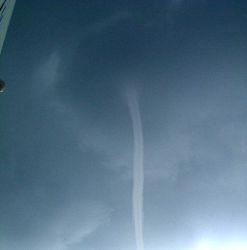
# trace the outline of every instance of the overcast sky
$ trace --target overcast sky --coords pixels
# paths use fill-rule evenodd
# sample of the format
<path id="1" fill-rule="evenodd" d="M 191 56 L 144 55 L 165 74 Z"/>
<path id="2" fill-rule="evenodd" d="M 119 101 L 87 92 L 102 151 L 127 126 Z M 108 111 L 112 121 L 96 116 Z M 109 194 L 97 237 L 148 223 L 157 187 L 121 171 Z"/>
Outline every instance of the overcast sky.
<path id="1" fill-rule="evenodd" d="M 6 82 L 6 91 L 0 95 L 0 249 L 7 250 L 136 250 L 132 208 L 133 165 L 133 135 L 131 119 L 125 97 L 126 89 L 131 88 L 137 92 L 143 129 L 145 181 L 144 186 L 144 236 L 145 250 L 247 250 L 247 41 L 247 3 L 243 0 L 124 0 L 17 0 L 0 61 L 1 76 Z"/>

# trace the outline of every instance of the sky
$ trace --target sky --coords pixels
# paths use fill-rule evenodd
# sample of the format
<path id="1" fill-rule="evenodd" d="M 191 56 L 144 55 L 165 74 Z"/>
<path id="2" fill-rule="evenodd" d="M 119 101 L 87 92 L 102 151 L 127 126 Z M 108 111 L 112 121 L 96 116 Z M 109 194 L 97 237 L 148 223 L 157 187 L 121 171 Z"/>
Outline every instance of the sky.
<path id="1" fill-rule="evenodd" d="M 243 0 L 141 0 L 83 0 L 21 0 L 17 1 L 0 60 L 0 77 L 6 81 L 6 90 L 0 97 L 0 249 L 9 250 L 242 250 L 247 249 L 247 85 L 247 3 Z M 139 151 L 144 172 L 143 190 L 137 198 L 144 202 L 137 212 L 141 212 L 144 248 L 139 248 L 136 242 L 133 203 L 141 204 L 133 198 L 135 158 Z M 129 107 L 126 92 L 134 91 L 135 107 Z M 143 139 L 141 147 L 135 139 Z M 136 121 L 133 112 L 139 117 Z"/>

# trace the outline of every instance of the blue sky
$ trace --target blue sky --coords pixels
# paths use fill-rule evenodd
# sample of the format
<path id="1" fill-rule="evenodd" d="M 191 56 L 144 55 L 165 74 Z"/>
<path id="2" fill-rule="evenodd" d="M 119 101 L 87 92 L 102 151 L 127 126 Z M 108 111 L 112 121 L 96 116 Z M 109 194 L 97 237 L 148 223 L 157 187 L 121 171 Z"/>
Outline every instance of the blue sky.
<path id="1" fill-rule="evenodd" d="M 142 122 L 144 143 L 144 250 L 215 250 L 242 250 L 247 244 L 246 240 L 247 142 L 246 96 L 247 90 L 246 57 L 247 21 L 245 1 L 195 1 L 191 0 L 169 1 L 97 1 L 59 0 L 49 1 L 17 1 L 0 61 L 1 76 L 7 83 L 6 91 L 0 95 L 0 198 L 0 248 L 6 250 L 117 250 L 136 250 L 132 206 L 133 168 L 133 137 L 132 124 L 125 96 L 127 88 L 136 89 Z"/>

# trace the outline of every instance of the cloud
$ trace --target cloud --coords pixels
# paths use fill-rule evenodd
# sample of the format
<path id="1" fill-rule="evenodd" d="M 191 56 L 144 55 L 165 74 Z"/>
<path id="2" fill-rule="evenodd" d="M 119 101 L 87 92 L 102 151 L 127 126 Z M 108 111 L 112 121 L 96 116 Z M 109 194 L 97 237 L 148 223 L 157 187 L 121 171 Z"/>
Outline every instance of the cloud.
<path id="1" fill-rule="evenodd" d="M 176 182 L 178 175 L 182 172 L 190 170 L 190 162 L 194 155 L 193 149 L 191 143 L 192 139 L 188 133 L 178 132 L 172 139 L 166 136 L 166 132 L 159 140 L 157 137 L 155 143 L 147 144 L 146 149 L 146 175 L 148 180 L 153 182 L 154 181 L 164 180 L 170 183 Z"/>
<path id="2" fill-rule="evenodd" d="M 78 246 L 83 246 L 85 240 L 98 230 L 102 226 L 108 224 L 110 219 L 111 213 L 110 209 L 96 202 L 88 203 L 81 199 L 80 201 L 68 203 L 59 209 L 56 214 L 55 214 L 45 221 L 46 227 L 41 231 L 35 233 L 31 232 L 24 238 L 15 237 L 14 239 L 10 237 L 4 232 L 5 238 L 0 244 L 1 248 L 6 249 L 14 249 L 23 250 L 27 249 L 48 250 L 72 250 Z M 36 218 L 32 218 L 36 220 L 32 223 L 37 223 Z M 46 218 L 41 218 L 39 219 L 43 220 Z M 9 240 L 5 242 L 7 238 Z M 21 232 L 19 232 L 20 236 Z"/>
<path id="3" fill-rule="evenodd" d="M 137 14 L 130 11 L 117 11 L 112 14 L 102 18 L 99 21 L 99 18 L 95 21 L 84 27 L 83 26 L 83 31 L 75 33 L 70 40 L 70 44 L 72 44 L 73 45 L 69 48 L 65 48 L 71 50 L 72 54 L 77 52 L 78 47 L 87 39 L 96 37 L 107 31 L 111 28 L 115 27 L 123 22 L 130 21 L 136 18 Z"/>
<path id="4" fill-rule="evenodd" d="M 157 121 L 159 129 L 144 131 L 149 138 L 146 147 L 146 170 L 147 180 L 154 181 L 160 180 L 175 184 L 183 178 L 182 180 L 191 181 L 191 186 L 196 185 L 206 189 L 208 188 L 229 189 L 239 192 L 245 191 L 247 187 L 246 153 L 247 147 L 247 138 L 245 112 L 244 95 L 233 93 L 230 86 L 225 85 L 225 90 L 220 90 L 221 95 L 220 99 L 217 94 L 212 94 L 210 89 L 196 90 L 196 93 L 191 94 L 190 91 L 195 91 L 193 88 L 184 91 L 182 100 L 174 100 L 174 103 L 159 102 L 160 107 L 153 105 L 157 110 L 152 112 L 157 114 L 154 116 L 150 115 L 150 119 L 157 119 L 157 117 L 166 117 Z M 228 91 L 231 91 L 231 102 L 229 102 L 229 95 Z M 162 107 L 167 107 L 163 111 Z"/>
<path id="5" fill-rule="evenodd" d="M 143 227 L 143 200 L 144 194 L 143 196 L 144 182 L 144 167 L 143 160 L 144 156 L 143 147 L 144 149 L 143 136 L 141 116 L 139 108 L 139 104 L 136 92 L 135 90 L 129 90 L 127 94 L 127 101 L 132 122 L 133 132 L 133 142 L 134 146 L 133 159 L 133 189 L 132 194 L 133 218 L 135 230 L 135 234 L 136 244 L 138 250 L 144 250 Z"/>
<path id="6" fill-rule="evenodd" d="M 169 5 L 174 8 L 177 7 L 181 7 L 181 6 L 184 2 L 184 0 L 170 0 Z"/>
<path id="7" fill-rule="evenodd" d="M 166 21 L 169 25 L 173 25 L 177 15 L 178 15 L 183 6 L 184 2 L 184 0 L 170 0 L 169 2 L 168 0 L 167 8 L 166 17 Z"/>
<path id="8" fill-rule="evenodd" d="M 3 234 L 4 241 L 0 242 L 0 248 L 5 249 L 70 250 L 75 245 L 79 244 L 110 220 L 111 212 L 110 208 L 106 205 L 107 201 L 97 199 L 100 185 L 104 182 L 104 164 L 103 160 L 105 156 L 94 148 L 87 145 L 87 141 L 83 143 L 83 134 L 86 130 L 82 121 L 85 116 L 75 113 L 70 107 L 64 103 L 59 94 L 59 80 L 62 75 L 61 70 L 62 53 L 58 50 L 50 52 L 33 74 L 30 95 L 35 101 L 23 114 L 22 130 L 17 129 L 15 134 L 13 153 L 9 156 L 10 162 L 3 158 L 3 165 L 7 168 L 1 185 L 9 187 L 11 195 L 7 194 L 2 196 L 4 205 L 3 210 L 7 212 L 1 214 L 1 221 L 5 226 Z M 90 186 L 97 173 L 102 178 Z M 14 242 L 18 242 L 18 246 L 16 246 Z"/>
<path id="9" fill-rule="evenodd" d="M 98 34 L 102 32 L 103 32 L 109 28 L 113 27 L 120 23 L 121 21 L 130 20 L 134 18 L 134 15 L 130 12 L 124 11 L 120 11 L 122 12 L 117 12 L 106 18 L 93 24 L 88 26 L 88 28 L 86 28 L 86 31 L 87 35 L 91 35 Z"/>
<path id="10" fill-rule="evenodd" d="M 166 19 L 167 23 L 173 26 L 176 19 L 176 17 L 177 17 L 181 14 L 183 10 L 191 7 L 195 5 L 202 4 L 203 4 L 207 1 L 205 0 L 170 0 L 167 2 L 167 6 Z"/>
<path id="11" fill-rule="evenodd" d="M 49 234 L 42 237 L 46 238 L 44 246 L 39 249 L 44 250 L 48 249 L 53 250 L 68 250 L 72 249 L 76 245 L 83 242 L 83 240 L 89 236 L 97 230 L 101 226 L 109 221 L 110 210 L 96 203 L 90 204 L 85 204 L 84 202 L 80 204 L 71 204 L 71 206 L 66 208 L 64 213 L 62 213 L 53 221 L 48 230 Z M 38 249 L 37 243 L 35 249 Z"/>
<path id="12" fill-rule="evenodd" d="M 41 95 L 46 95 L 53 92 L 55 88 L 55 85 L 59 78 L 59 68 L 61 60 L 61 56 L 59 52 L 57 51 L 53 51 L 53 52 L 49 54 L 48 58 L 46 58 L 44 62 L 41 64 L 39 68 L 35 73 L 33 86 L 35 89 L 36 94 Z"/>
<path id="13" fill-rule="evenodd" d="M 33 86 L 33 94 L 35 98 L 39 97 L 44 106 L 48 107 L 50 113 L 54 113 L 54 117 L 58 118 L 62 127 L 69 131 L 70 137 L 74 140 L 77 147 L 81 152 L 92 151 L 107 158 L 107 162 L 103 163 L 110 169 L 116 171 L 124 167 L 128 172 L 131 164 L 131 153 L 126 146 L 126 143 L 130 145 L 127 138 L 118 133 L 112 134 L 103 126 L 94 123 L 90 118 L 88 111 L 82 103 L 82 107 L 80 109 L 76 108 L 69 102 L 64 99 L 60 91 L 64 84 L 62 80 L 64 74 L 61 69 L 64 62 L 66 62 L 66 68 L 71 63 L 61 51 L 54 50 L 43 60 L 34 75 Z M 102 22 L 96 23 L 88 27 L 88 34 L 94 34 L 102 31 L 122 20 L 131 18 L 131 14 L 126 12 L 119 12 L 103 20 Z"/>

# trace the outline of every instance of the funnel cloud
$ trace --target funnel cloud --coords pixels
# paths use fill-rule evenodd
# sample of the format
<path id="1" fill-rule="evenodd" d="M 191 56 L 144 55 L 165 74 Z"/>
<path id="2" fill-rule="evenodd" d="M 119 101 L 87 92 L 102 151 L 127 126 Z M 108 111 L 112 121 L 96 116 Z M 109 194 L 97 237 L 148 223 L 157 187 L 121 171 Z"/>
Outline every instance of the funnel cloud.
<path id="1" fill-rule="evenodd" d="M 144 179 L 143 148 L 144 148 L 143 137 L 142 124 L 137 95 L 134 90 L 130 90 L 127 94 L 127 98 L 129 110 L 131 117 L 133 129 L 134 143 L 133 169 L 133 191 L 132 195 L 133 209 L 133 217 L 134 221 L 135 233 L 136 244 L 137 250 L 144 250 L 143 229 L 143 195 Z"/>

